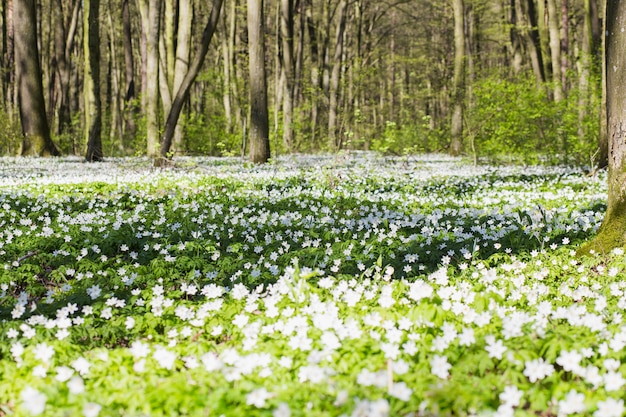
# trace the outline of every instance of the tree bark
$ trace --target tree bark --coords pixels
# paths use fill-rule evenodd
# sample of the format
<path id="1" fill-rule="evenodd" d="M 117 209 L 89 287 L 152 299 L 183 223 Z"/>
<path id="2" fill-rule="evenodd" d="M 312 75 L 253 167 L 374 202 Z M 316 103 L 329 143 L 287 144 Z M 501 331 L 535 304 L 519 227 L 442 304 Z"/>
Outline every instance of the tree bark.
<path id="1" fill-rule="evenodd" d="M 20 118 L 22 125 L 23 138 L 20 154 L 26 156 L 59 156 L 59 151 L 51 140 L 49 127 L 46 116 L 42 79 L 37 40 L 37 26 L 35 0 L 16 0 L 14 6 L 14 24 L 20 29 L 15 32 L 15 54 L 18 103 Z"/>
<path id="2" fill-rule="evenodd" d="M 215 32 L 219 19 L 220 12 L 222 5 L 222 0 L 213 0 L 213 8 L 209 20 L 206 25 L 199 45 L 193 60 L 180 85 L 176 93 L 166 120 L 163 135 L 160 142 L 160 146 L 159 157 L 155 159 L 155 166 L 166 166 L 170 157 L 170 150 L 180 115 L 185 101 L 189 94 L 189 91 L 194 81 L 199 73 L 207 53 L 212 38 Z"/>
<path id="3" fill-rule="evenodd" d="M 178 26 L 176 47 L 172 96 L 175 96 L 180 89 L 187 73 L 189 69 L 189 65 L 191 40 L 191 32 L 193 16 L 193 6 L 191 0 L 179 0 L 178 9 Z M 177 123 L 175 130 L 172 146 L 174 153 L 182 153 L 184 149 L 183 130 L 181 124 Z M 217 21 L 212 29 L 216 30 Z"/>
<path id="4" fill-rule="evenodd" d="M 283 85 L 284 89 L 283 94 L 283 141 L 285 147 L 289 152 L 293 145 L 294 136 L 293 124 L 294 90 L 295 77 L 294 56 L 294 0 L 281 0 L 281 17 L 280 22 L 282 45 L 282 69 L 284 76 L 284 80 Z"/>
<path id="5" fill-rule="evenodd" d="M 607 1 L 606 26 L 607 37 L 606 41 L 607 83 L 607 127 L 609 139 L 608 205 L 604 220 L 597 236 L 592 242 L 581 249 L 578 253 L 587 254 L 592 252 L 604 254 L 616 247 L 623 247 L 626 242 L 626 32 L 622 30 L 626 25 L 626 1 L 622 0 Z"/>
<path id="6" fill-rule="evenodd" d="M 607 66 L 606 53 L 602 61 L 601 96 L 600 129 L 598 141 L 598 147 L 599 151 L 598 160 L 598 168 L 605 168 L 608 166 L 609 152 L 609 145 L 607 127 L 607 84 Z M 607 37 L 605 36 L 601 36 L 601 45 L 602 51 L 606 51 L 607 45 L 606 41 Z M 601 15 L 605 17 L 607 16 L 606 4 L 608 0 L 602 1 L 602 11 Z M 607 25 L 606 19 L 602 19 L 602 33 L 606 33 Z"/>
<path id="7" fill-rule="evenodd" d="M 142 20 L 144 24 L 143 30 L 146 37 L 146 52 L 145 75 L 146 84 L 144 93 L 145 97 L 145 113 L 146 121 L 147 155 L 150 157 L 157 157 L 159 152 L 159 59 L 160 6 L 160 0 L 139 0 L 144 3 Z"/>
<path id="8" fill-rule="evenodd" d="M 556 0 L 547 0 L 548 21 L 549 37 L 549 43 L 551 54 L 552 72 L 554 88 L 554 100 L 558 102 L 562 101 L 564 97 L 564 93 L 562 79 L 562 69 L 561 46 L 559 22 L 556 5 Z"/>
<path id="9" fill-rule="evenodd" d="M 136 96 L 135 70 L 133 50 L 133 39 L 131 25 L 131 20 L 129 0 L 122 0 L 122 20 L 123 34 L 124 54 L 125 76 L 124 114 L 125 125 L 124 128 L 124 138 L 132 138 L 136 133 L 136 127 L 135 118 L 137 111 L 137 106 L 135 102 Z"/>
<path id="10" fill-rule="evenodd" d="M 54 42 L 54 52 L 56 64 L 56 77 L 57 82 L 54 102 L 51 106 L 56 106 L 56 134 L 59 135 L 69 131 L 71 124 L 70 91 L 71 73 L 71 54 L 74 42 L 80 8 L 80 1 L 74 1 L 69 3 L 70 9 L 67 15 L 68 10 L 64 9 L 62 0 L 55 0 L 54 3 L 59 12 L 55 25 Z"/>
<path id="11" fill-rule="evenodd" d="M 83 38 L 84 46 L 83 50 L 84 54 L 84 84 L 85 126 L 85 139 L 87 147 L 85 158 L 90 162 L 101 161 L 103 158 L 101 135 L 102 117 L 100 93 L 100 47 L 99 24 L 99 0 L 83 0 Z"/>
<path id="12" fill-rule="evenodd" d="M 452 91 L 452 100 L 453 112 L 451 122 L 451 142 L 449 151 L 451 155 L 460 155 L 463 145 L 462 141 L 463 127 L 463 107 L 465 84 L 465 66 L 466 56 L 465 48 L 466 42 L 464 29 L 465 25 L 464 0 L 454 0 L 453 4 L 454 10 L 454 43 L 455 47 L 454 72 Z"/>
<path id="13" fill-rule="evenodd" d="M 335 48 L 333 56 L 333 62 L 329 86 L 329 100 L 328 123 L 328 133 L 331 146 L 335 149 L 339 149 L 341 144 L 338 135 L 337 123 L 339 100 L 339 89 L 341 76 L 341 72 L 343 65 L 342 61 L 344 44 L 344 36 L 346 24 L 348 4 L 346 0 L 342 0 L 340 4 L 340 11 L 335 42 Z"/>
<path id="14" fill-rule="evenodd" d="M 263 0 L 248 0 L 248 8 L 247 12 L 248 22 L 249 75 L 250 83 L 250 119 L 249 158 L 254 163 L 266 163 L 270 157 L 269 128 L 267 97 L 267 82 L 265 64 Z"/>

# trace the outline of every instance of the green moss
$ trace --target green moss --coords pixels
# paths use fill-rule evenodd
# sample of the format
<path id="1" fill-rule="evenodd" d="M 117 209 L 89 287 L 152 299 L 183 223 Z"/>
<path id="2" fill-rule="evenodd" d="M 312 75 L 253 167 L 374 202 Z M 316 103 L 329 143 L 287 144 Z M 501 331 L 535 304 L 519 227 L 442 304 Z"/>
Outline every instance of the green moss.
<path id="1" fill-rule="evenodd" d="M 577 252 L 577 256 L 591 256 L 594 254 L 608 254 L 612 249 L 626 246 L 626 200 L 622 200 L 609 209 L 596 237 L 592 241 L 580 248 Z"/>

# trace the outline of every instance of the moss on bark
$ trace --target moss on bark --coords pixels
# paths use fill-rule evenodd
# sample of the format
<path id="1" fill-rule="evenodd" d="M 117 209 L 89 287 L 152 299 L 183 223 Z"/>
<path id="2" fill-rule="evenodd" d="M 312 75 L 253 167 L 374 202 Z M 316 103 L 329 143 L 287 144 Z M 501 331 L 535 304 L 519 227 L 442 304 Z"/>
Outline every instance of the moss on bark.
<path id="1" fill-rule="evenodd" d="M 577 251 L 577 255 L 582 256 L 587 256 L 595 254 L 608 254 L 612 249 L 626 246 L 626 199 L 621 199 L 614 203 L 609 209 L 601 226 L 596 237 Z"/>

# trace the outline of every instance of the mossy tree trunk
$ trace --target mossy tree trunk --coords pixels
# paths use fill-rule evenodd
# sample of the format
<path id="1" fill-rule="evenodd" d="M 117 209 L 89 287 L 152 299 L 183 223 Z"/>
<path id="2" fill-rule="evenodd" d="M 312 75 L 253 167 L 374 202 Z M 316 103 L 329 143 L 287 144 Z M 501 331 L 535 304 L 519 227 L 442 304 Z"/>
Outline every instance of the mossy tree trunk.
<path id="1" fill-rule="evenodd" d="M 24 136 L 20 153 L 24 156 L 59 156 L 59 151 L 51 140 L 49 127 L 46 114 L 41 71 L 37 40 L 36 4 L 34 0 L 17 0 L 14 5 L 14 21 L 15 27 L 20 29 L 15 31 L 15 56 L 19 111 Z"/>
<path id="2" fill-rule="evenodd" d="M 626 25 L 626 0 L 607 0 L 606 26 L 607 31 L 606 46 L 606 91 L 607 129 L 609 145 L 608 160 L 608 205 L 606 215 L 597 237 L 588 245 L 581 249 L 580 253 L 588 253 L 592 250 L 596 253 L 606 253 L 616 247 L 623 247 L 626 243 L 626 33 L 623 29 Z"/>

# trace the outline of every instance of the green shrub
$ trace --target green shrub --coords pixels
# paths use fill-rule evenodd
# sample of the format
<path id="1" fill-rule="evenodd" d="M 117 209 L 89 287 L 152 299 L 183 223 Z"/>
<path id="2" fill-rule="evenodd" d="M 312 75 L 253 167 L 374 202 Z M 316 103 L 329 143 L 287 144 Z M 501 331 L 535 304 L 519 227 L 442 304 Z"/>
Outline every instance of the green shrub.
<path id="1" fill-rule="evenodd" d="M 573 89 L 563 101 L 556 103 L 549 95 L 549 85 L 538 88 L 536 82 L 528 77 L 515 80 L 505 80 L 498 77 L 490 77 L 478 82 L 473 89 L 473 104 L 466 113 L 466 134 L 469 139 L 469 148 L 476 156 L 496 159 L 506 156 L 517 158 L 525 162 L 536 162 L 541 160 L 549 162 L 570 162 L 582 164 L 588 163 L 597 146 L 597 136 L 599 131 L 598 100 L 594 98 L 589 105 L 586 117 L 580 121 L 578 92 Z"/>

